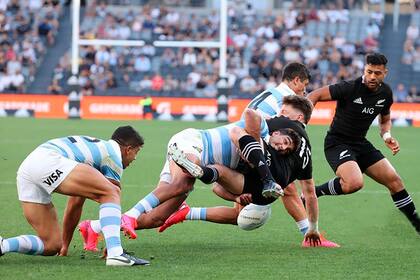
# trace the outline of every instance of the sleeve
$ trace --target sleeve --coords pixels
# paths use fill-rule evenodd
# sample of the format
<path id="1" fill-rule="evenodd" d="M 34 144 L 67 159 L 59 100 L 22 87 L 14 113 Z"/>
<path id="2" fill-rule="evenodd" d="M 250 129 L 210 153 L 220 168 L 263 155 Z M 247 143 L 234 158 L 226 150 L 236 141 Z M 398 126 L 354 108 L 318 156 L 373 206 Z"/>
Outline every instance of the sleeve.
<path id="1" fill-rule="evenodd" d="M 347 98 L 353 91 L 353 83 L 352 83 L 348 81 L 342 81 L 342 82 L 331 85 L 329 87 L 330 92 L 332 100 L 343 100 Z"/>
<path id="2" fill-rule="evenodd" d="M 111 155 L 103 160 L 101 166 L 100 171 L 106 178 L 116 180 L 114 181 L 121 182 L 122 172 L 123 174 L 123 168 L 121 164 L 119 164 L 119 162 L 118 158 L 113 158 Z"/>
<path id="3" fill-rule="evenodd" d="M 390 109 L 393 103 L 393 96 L 391 88 L 390 90 L 390 94 L 388 99 L 387 100 L 387 101 L 380 114 L 383 116 L 389 115 L 390 113 Z"/>
<path id="4" fill-rule="evenodd" d="M 298 180 L 308 180 L 313 178 L 312 173 L 312 162 L 311 157 L 309 157 L 307 165 L 304 167 L 297 177 Z"/>

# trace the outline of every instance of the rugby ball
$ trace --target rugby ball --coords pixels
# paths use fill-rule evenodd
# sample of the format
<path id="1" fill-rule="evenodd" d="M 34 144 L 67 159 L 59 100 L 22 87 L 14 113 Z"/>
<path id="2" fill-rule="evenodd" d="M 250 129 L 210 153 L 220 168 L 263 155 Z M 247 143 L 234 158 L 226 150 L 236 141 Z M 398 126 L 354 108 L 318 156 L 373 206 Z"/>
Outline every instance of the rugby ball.
<path id="1" fill-rule="evenodd" d="M 253 230 L 260 227 L 265 224 L 271 215 L 271 205 L 257 205 L 251 203 L 244 207 L 240 212 L 237 219 L 237 223 L 239 227 L 243 230 L 247 230 L 248 231 Z"/>

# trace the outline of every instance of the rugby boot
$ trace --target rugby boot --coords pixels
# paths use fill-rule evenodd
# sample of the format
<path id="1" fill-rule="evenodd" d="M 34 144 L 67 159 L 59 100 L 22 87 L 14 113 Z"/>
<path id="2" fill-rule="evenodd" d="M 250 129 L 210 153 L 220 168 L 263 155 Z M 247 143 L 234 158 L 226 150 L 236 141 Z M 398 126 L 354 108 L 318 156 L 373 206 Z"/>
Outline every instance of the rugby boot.
<path id="1" fill-rule="evenodd" d="M 186 219 L 186 215 L 188 214 L 190 210 L 190 206 L 184 201 L 177 211 L 175 212 L 170 216 L 168 218 L 164 223 L 159 229 L 159 232 L 163 232 L 164 231 L 171 226 L 176 224 L 181 223 Z"/>
<path id="2" fill-rule="evenodd" d="M 183 169 L 187 171 L 191 176 L 195 178 L 199 178 L 203 176 L 203 169 L 198 165 L 189 160 L 184 152 L 177 147 L 176 143 L 170 145 L 168 150 L 168 154 L 173 161 L 179 166 Z"/>
<path id="3" fill-rule="evenodd" d="M 88 220 L 84 220 L 86 221 L 83 221 L 78 225 L 80 234 L 81 234 L 83 240 L 84 250 L 96 252 L 98 251 L 97 245 L 99 240 L 100 240 L 101 236 L 100 234 L 95 232 L 92 228 L 90 222 L 92 221 Z"/>
<path id="4" fill-rule="evenodd" d="M 119 256 L 109 257 L 106 258 L 106 265 L 109 266 L 129 266 L 146 265 L 150 265 L 150 262 L 146 260 L 135 257 L 126 253 L 123 253 L 123 254 Z"/>
<path id="5" fill-rule="evenodd" d="M 137 238 L 137 234 L 135 229 L 137 228 L 137 222 L 135 218 L 123 214 L 121 217 L 121 229 L 124 233 L 127 236 L 131 239 L 135 239 Z"/>

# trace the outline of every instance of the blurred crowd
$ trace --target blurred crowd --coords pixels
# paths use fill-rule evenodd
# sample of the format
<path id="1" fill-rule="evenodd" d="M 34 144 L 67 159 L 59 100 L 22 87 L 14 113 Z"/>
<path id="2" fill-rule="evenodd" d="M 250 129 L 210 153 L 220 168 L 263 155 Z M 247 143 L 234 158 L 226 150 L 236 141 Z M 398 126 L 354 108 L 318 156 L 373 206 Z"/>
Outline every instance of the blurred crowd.
<path id="1" fill-rule="evenodd" d="M 81 48 L 80 84 L 84 94 L 100 94 L 115 88 L 127 87 L 129 91 L 140 92 L 150 91 L 155 95 L 174 95 L 204 97 L 214 97 L 217 93 L 216 86 L 219 68 L 219 55 L 217 49 L 190 48 L 156 48 L 150 43 L 155 40 L 171 40 L 214 41 L 219 40 L 219 14 L 215 11 L 208 13 L 194 13 L 162 7 L 143 6 L 142 9 L 113 9 L 101 2 L 89 1 L 81 28 L 82 37 L 90 39 L 131 39 L 144 40 L 146 45 L 139 48 L 85 46 Z M 228 13 L 228 79 L 235 97 L 252 97 L 262 90 L 276 85 L 280 82 L 282 66 L 291 61 L 299 61 L 305 63 L 310 69 L 313 76 L 308 90 L 360 75 L 363 65 L 363 57 L 366 52 L 378 49 L 378 38 L 383 21 L 383 15 L 378 12 L 363 15 L 364 20 L 356 21 L 360 24 L 358 36 L 349 40 L 344 32 L 339 32 L 319 34 L 308 31 L 310 25 L 316 28 L 317 24 L 341 26 L 345 28 L 350 24 L 353 14 L 343 6 L 343 1 L 331 1 L 323 5 L 318 9 L 291 5 L 289 9 L 279 14 L 258 14 L 252 5 L 252 1 L 230 1 Z M 55 72 L 54 81 L 67 77 L 69 72 L 69 58 L 67 54 L 60 62 Z"/>
<path id="2" fill-rule="evenodd" d="M 17 92 L 21 92 L 25 90 L 25 83 L 33 81 L 36 69 L 39 65 L 45 53 L 48 46 L 54 45 L 55 36 L 59 26 L 59 20 L 62 10 L 62 6 L 59 1 L 51 0 L 33 0 L 29 1 L 11 0 L 0 0 L 0 91 Z"/>

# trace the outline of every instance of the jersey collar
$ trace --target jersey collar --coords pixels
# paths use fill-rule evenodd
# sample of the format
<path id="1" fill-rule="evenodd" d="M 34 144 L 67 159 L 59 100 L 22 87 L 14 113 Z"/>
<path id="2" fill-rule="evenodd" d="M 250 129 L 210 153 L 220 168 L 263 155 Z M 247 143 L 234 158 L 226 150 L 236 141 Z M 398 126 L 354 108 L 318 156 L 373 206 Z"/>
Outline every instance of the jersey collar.
<path id="1" fill-rule="evenodd" d="M 280 86 L 279 84 L 275 89 L 281 92 L 287 93 L 283 95 L 294 95 L 295 93 L 288 85 L 282 82 L 281 84 L 280 82 Z"/>

